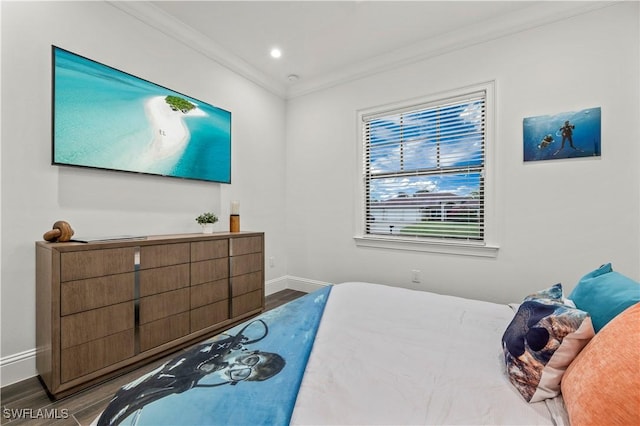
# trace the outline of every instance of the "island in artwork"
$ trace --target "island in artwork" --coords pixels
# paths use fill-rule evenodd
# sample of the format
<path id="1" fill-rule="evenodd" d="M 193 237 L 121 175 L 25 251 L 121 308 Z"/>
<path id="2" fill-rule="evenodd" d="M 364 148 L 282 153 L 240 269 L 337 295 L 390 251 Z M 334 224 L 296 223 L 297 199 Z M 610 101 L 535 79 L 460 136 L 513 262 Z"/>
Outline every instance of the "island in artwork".
<path id="1" fill-rule="evenodd" d="M 59 48 L 54 47 L 54 113 L 53 164 L 71 165 L 229 183 L 231 163 L 231 116 L 230 112 Z"/>
<path id="2" fill-rule="evenodd" d="M 168 158 L 182 153 L 190 140 L 191 134 L 184 120 L 185 117 L 202 117 L 207 115 L 194 104 L 183 98 L 170 95 L 165 97 L 161 96 L 155 96 L 146 101 L 145 107 L 147 115 L 154 130 L 154 137 L 144 156 L 152 161 L 156 161 Z"/>

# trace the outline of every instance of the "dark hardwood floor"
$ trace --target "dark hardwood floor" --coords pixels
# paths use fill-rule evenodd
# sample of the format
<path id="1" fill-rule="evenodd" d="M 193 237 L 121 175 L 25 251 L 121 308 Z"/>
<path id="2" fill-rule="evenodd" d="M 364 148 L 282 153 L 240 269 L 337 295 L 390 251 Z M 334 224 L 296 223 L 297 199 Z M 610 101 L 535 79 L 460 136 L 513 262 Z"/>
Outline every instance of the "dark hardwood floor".
<path id="1" fill-rule="evenodd" d="M 137 377 L 154 369 L 168 360 L 176 356 L 179 351 L 152 362 L 140 368 L 63 399 L 54 402 L 50 400 L 39 380 L 35 377 L 5 387 L 0 390 L 0 401 L 3 409 L 0 415 L 0 424 L 7 424 L 12 426 L 25 425 L 53 425 L 57 426 L 76 425 L 89 425 L 107 405 L 113 395 L 119 388 L 133 380 Z M 272 309 L 304 295 L 305 293 L 287 289 L 267 296 L 265 300 L 265 310 Z"/>

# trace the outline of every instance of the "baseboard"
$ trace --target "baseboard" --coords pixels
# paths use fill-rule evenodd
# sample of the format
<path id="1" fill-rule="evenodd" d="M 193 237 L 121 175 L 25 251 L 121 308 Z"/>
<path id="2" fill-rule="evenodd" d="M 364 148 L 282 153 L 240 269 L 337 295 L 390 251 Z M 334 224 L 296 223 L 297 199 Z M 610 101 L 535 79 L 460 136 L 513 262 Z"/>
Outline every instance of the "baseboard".
<path id="1" fill-rule="evenodd" d="M 35 360 L 36 350 L 32 349 L 0 358 L 0 387 L 4 387 L 11 384 L 36 376 Z M 329 283 L 288 275 L 273 279 L 265 282 L 265 293 L 267 296 L 282 290 L 291 289 L 308 293 L 312 292 L 330 284 Z"/>
<path id="2" fill-rule="evenodd" d="M 36 364 L 36 349 L 32 349 L 0 358 L 0 387 L 4 387 L 11 384 L 33 377 L 37 374 L 35 366 Z"/>
<path id="3" fill-rule="evenodd" d="M 330 283 L 287 275 L 271 280 L 265 282 L 265 294 L 267 296 L 282 290 L 289 289 L 310 293 L 330 284 Z"/>
<path id="4" fill-rule="evenodd" d="M 331 284 L 330 283 L 298 277 L 292 276 L 287 276 L 287 288 L 308 293 L 315 291 Z"/>
<path id="5" fill-rule="evenodd" d="M 283 276 L 278 278 L 266 281 L 265 284 L 265 297 L 283 290 L 287 289 L 287 276 Z"/>

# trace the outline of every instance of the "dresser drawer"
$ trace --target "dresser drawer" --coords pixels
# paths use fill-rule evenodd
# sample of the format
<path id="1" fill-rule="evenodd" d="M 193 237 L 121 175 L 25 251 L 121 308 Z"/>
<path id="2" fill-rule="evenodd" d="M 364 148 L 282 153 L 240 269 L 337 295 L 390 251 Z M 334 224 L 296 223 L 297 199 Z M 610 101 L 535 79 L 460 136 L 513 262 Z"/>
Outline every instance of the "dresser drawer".
<path id="1" fill-rule="evenodd" d="M 203 306 L 192 310 L 191 313 L 191 333 L 205 328 L 222 322 L 229 319 L 229 304 L 227 299 L 213 304 Z"/>
<path id="2" fill-rule="evenodd" d="M 140 298 L 139 315 L 140 324 L 144 324 L 174 315 L 183 312 L 188 311 L 190 307 L 189 288 L 186 288 L 177 290 Z"/>
<path id="3" fill-rule="evenodd" d="M 227 257 L 229 253 L 228 239 L 220 239 L 222 240 L 202 241 L 191 243 L 191 262 Z"/>
<path id="4" fill-rule="evenodd" d="M 60 280 L 63 282 L 128 272 L 134 272 L 134 261 L 135 249 L 132 247 L 125 248 L 92 250 L 72 252 L 65 252 L 60 254 Z"/>
<path id="5" fill-rule="evenodd" d="M 252 253 L 257 253 L 262 252 L 263 241 L 262 237 L 256 236 L 252 237 L 246 237 L 234 238 L 230 239 L 230 255 L 235 256 L 247 254 Z"/>
<path id="6" fill-rule="evenodd" d="M 232 297 L 235 297 L 245 293 L 251 292 L 257 290 L 261 290 L 263 287 L 262 271 L 247 274 L 235 276 L 231 278 L 231 293 Z"/>
<path id="7" fill-rule="evenodd" d="M 191 309 L 223 300 L 227 300 L 229 296 L 229 287 L 227 278 L 225 279 L 202 284 L 191 287 Z"/>
<path id="8" fill-rule="evenodd" d="M 180 243 L 178 244 L 163 244 L 140 247 L 140 269 L 146 269 L 179 264 L 184 263 L 189 263 L 190 259 L 190 243 Z"/>
<path id="9" fill-rule="evenodd" d="M 257 309 L 261 309 L 263 305 L 263 294 L 262 290 L 258 290 L 252 292 L 241 295 L 237 297 L 232 298 L 231 307 L 231 316 L 235 317 L 243 314 Z"/>
<path id="10" fill-rule="evenodd" d="M 263 268 L 263 257 L 262 253 L 256 253 L 252 254 L 230 257 L 230 270 L 231 276 L 234 276 L 246 274 L 253 272 L 261 271 Z"/>
<path id="11" fill-rule="evenodd" d="M 102 308 L 96 309 L 62 317 L 60 321 L 61 327 L 60 333 L 61 339 L 61 346 L 63 349 L 81 344 L 132 328 L 134 324 L 134 303 L 131 301 Z"/>
<path id="12" fill-rule="evenodd" d="M 218 280 L 228 278 L 229 274 L 229 262 L 228 258 L 222 258 L 191 263 L 191 286 L 195 285 Z"/>
<path id="13" fill-rule="evenodd" d="M 79 312 L 107 306 L 131 300 L 134 298 L 134 290 L 135 276 L 133 272 L 128 273 L 112 275 L 81 280 L 63 282 L 60 287 L 61 293 L 60 304 L 61 302 L 61 315 L 63 316 Z"/>
<path id="14" fill-rule="evenodd" d="M 190 278 L 190 271 L 189 264 L 182 264 L 170 266 L 143 270 L 139 271 L 140 295 L 141 297 L 169 291 L 189 286 Z"/>
<path id="15" fill-rule="evenodd" d="M 148 323 L 140 326 L 140 350 L 145 351 L 165 343 L 187 335 L 190 331 L 190 316 L 189 312 L 185 312 Z"/>
<path id="16" fill-rule="evenodd" d="M 61 350 L 61 366 L 60 370 L 61 378 L 61 384 L 134 356 L 134 332 L 132 328 L 119 333 L 115 334 L 80 345 Z"/>

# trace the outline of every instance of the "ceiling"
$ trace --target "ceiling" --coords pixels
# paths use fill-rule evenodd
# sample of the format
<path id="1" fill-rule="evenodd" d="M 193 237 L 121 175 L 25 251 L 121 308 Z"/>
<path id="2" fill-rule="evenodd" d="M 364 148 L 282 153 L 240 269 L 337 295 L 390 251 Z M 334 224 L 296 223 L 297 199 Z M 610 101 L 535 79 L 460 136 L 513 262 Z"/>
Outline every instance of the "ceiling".
<path id="1" fill-rule="evenodd" d="M 279 95 L 290 98 L 414 61 L 537 26 L 610 4 L 612 2 L 576 1 L 424 1 L 183 1 L 111 2 L 117 7 L 133 15 Z M 278 60 L 270 57 L 270 50 L 275 47 L 281 49 L 282 55 Z"/>

